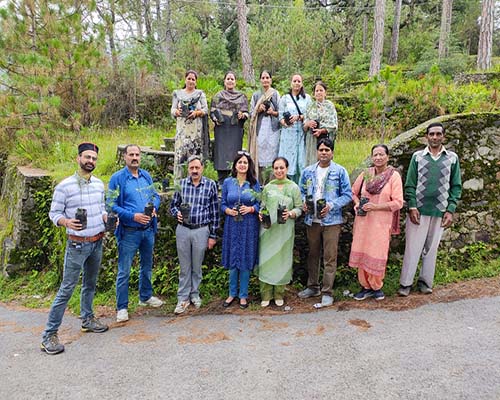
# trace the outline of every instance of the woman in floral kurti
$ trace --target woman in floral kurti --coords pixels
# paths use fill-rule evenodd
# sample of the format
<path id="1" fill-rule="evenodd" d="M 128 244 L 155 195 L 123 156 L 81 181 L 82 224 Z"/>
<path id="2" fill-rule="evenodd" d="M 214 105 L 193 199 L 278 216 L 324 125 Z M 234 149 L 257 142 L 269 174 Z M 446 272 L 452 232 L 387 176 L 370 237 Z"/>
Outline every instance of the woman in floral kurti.
<path id="1" fill-rule="evenodd" d="M 307 108 L 303 126 L 305 133 L 305 166 L 311 165 L 317 162 L 317 142 L 319 138 L 328 137 L 335 143 L 336 134 L 338 125 L 337 114 L 334 104 L 330 101 L 326 99 L 326 95 L 327 87 L 323 82 L 319 81 L 314 85 L 313 90 L 315 101 L 312 101 Z"/>
<path id="2" fill-rule="evenodd" d="M 173 92 L 172 99 L 171 116 L 176 119 L 176 124 L 174 168 L 174 179 L 178 182 L 183 176 L 183 166 L 191 155 L 202 155 L 205 148 L 208 148 L 208 130 L 207 119 L 208 109 L 206 97 L 202 90 L 196 89 L 197 75 L 195 71 L 190 70 L 185 73 L 185 88 Z"/>
<path id="3" fill-rule="evenodd" d="M 305 166 L 305 150 L 303 125 L 304 115 L 311 100 L 310 96 L 305 93 L 303 86 L 301 75 L 296 74 L 292 76 L 291 89 L 288 93 L 281 97 L 279 104 L 279 119 L 282 127 L 281 131 L 279 151 L 278 155 L 285 158 L 289 161 L 288 177 L 297 184 L 301 173 Z M 290 116 L 287 122 L 285 117 L 287 112 Z"/>

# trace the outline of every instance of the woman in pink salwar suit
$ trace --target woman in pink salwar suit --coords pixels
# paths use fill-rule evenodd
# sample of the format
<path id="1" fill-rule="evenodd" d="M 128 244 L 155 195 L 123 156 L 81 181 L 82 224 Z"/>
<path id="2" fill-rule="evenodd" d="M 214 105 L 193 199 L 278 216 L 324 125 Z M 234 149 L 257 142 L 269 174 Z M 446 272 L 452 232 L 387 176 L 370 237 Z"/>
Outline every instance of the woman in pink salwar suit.
<path id="1" fill-rule="evenodd" d="M 393 167 L 388 166 L 389 152 L 386 145 L 379 144 L 372 147 L 371 155 L 373 167 L 369 168 L 363 173 L 359 175 L 352 187 L 354 206 L 356 214 L 353 230 L 353 239 L 349 261 L 350 266 L 358 269 L 358 277 L 362 290 L 353 297 L 357 300 L 364 300 L 372 296 L 375 300 L 383 300 L 385 296 L 382 290 L 388 255 L 391 234 L 399 234 L 399 211 L 403 205 L 403 192 L 401 176 Z"/>

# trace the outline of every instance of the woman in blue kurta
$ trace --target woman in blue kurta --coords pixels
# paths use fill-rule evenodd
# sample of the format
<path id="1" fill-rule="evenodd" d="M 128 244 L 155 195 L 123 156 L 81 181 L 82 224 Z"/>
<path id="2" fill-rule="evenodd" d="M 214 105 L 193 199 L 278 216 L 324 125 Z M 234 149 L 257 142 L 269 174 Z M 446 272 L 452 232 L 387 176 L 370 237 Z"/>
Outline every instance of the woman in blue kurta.
<path id="1" fill-rule="evenodd" d="M 290 92 L 280 98 L 279 105 L 279 118 L 281 126 L 281 134 L 278 155 L 287 159 L 289 163 L 288 172 L 288 178 L 298 184 L 301 173 L 305 166 L 305 146 L 303 124 L 306 110 L 311 101 L 310 95 L 305 94 L 301 75 L 295 73 L 292 77 Z"/>
<path id="2" fill-rule="evenodd" d="M 261 188 L 255 176 L 255 167 L 249 153 L 245 151 L 238 151 L 237 155 L 232 164 L 231 176 L 225 179 L 222 188 L 221 211 L 226 215 L 222 246 L 222 264 L 224 268 L 229 269 L 229 297 L 224 301 L 223 306 L 228 307 L 232 304 L 235 298 L 239 296 L 240 308 L 248 308 L 248 286 L 251 273 L 258 262 L 257 256 L 258 252 L 259 222 L 258 217 L 259 207 L 256 192 L 260 192 Z"/>

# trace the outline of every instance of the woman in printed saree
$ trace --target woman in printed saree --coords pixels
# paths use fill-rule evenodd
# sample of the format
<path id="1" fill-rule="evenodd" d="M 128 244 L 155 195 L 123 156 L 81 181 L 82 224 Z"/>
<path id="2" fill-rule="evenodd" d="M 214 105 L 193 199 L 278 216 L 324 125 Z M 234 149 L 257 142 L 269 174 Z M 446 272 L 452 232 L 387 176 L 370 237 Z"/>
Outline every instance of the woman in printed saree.
<path id="1" fill-rule="evenodd" d="M 207 156 L 209 143 L 207 118 L 208 110 L 206 96 L 202 90 L 196 89 L 197 73 L 192 70 L 188 70 L 185 75 L 185 84 L 183 89 L 175 90 L 172 96 L 172 102 L 171 113 L 172 117 L 176 119 L 176 130 L 174 150 L 174 178 L 177 183 L 183 176 L 183 166 L 189 157 L 193 155 Z"/>
<path id="2" fill-rule="evenodd" d="M 265 206 L 271 218 L 271 226 L 267 229 L 261 228 L 259 238 L 259 256 L 258 275 L 260 283 L 261 299 L 261 307 L 267 307 L 270 303 L 273 298 L 276 306 L 283 307 L 285 287 L 291 280 L 292 276 L 293 252 L 295 233 L 295 221 L 301 214 L 302 201 L 299 186 L 287 178 L 288 162 L 284 157 L 277 157 L 272 164 L 275 179 L 268 183 L 263 190 L 260 219 L 262 219 L 263 207 Z"/>
<path id="3" fill-rule="evenodd" d="M 311 165 L 317 162 L 317 143 L 320 138 L 329 137 L 334 144 L 338 125 L 337 118 L 337 113 L 334 105 L 331 101 L 326 99 L 327 87 L 322 81 L 317 81 L 313 88 L 314 99 L 307 108 L 303 128 L 305 132 L 305 166 Z"/>
<path id="4" fill-rule="evenodd" d="M 218 173 L 218 180 L 219 186 L 222 186 L 223 180 L 229 175 L 231 168 L 231 164 L 237 153 L 242 147 L 242 141 L 244 132 L 243 127 L 245 120 L 249 117 L 248 108 L 248 102 L 246 96 L 242 93 L 235 90 L 236 80 L 236 75 L 232 72 L 227 72 L 224 78 L 224 89 L 216 94 L 212 100 L 210 111 L 210 116 L 215 125 L 214 132 L 215 139 L 214 160 L 214 166 Z"/>
<path id="5" fill-rule="evenodd" d="M 221 212 L 226 215 L 225 219 L 222 246 L 222 266 L 229 270 L 229 297 L 223 302 L 223 307 L 228 308 L 232 303 L 238 296 L 240 308 L 244 309 L 248 307 L 248 288 L 251 272 L 257 264 L 259 231 L 259 222 L 258 217 L 259 207 L 257 195 L 261 189 L 255 175 L 254 163 L 248 152 L 243 150 L 238 152 L 232 166 L 231 176 L 225 179 L 222 187 Z"/>
<path id="6" fill-rule="evenodd" d="M 301 173 L 305 166 L 305 149 L 303 125 L 304 116 L 311 99 L 309 95 L 305 93 L 301 75 L 297 74 L 292 76 L 290 92 L 281 97 L 279 104 L 279 118 L 281 126 L 280 142 L 278 155 L 285 158 L 289 161 L 288 175 L 291 180 L 298 184 Z"/>
<path id="7" fill-rule="evenodd" d="M 397 170 L 388 165 L 389 151 L 386 145 L 379 144 L 372 147 L 371 155 L 373 166 L 358 176 L 352 188 L 354 205 L 356 215 L 353 230 L 353 239 L 349 261 L 350 266 L 358 269 L 358 277 L 362 290 L 353 296 L 357 300 L 364 300 L 372 296 L 375 300 L 381 300 L 385 298 L 382 288 L 386 269 L 391 234 L 399 234 L 399 212 L 403 205 L 403 194 L 401 177 Z"/>
<path id="8" fill-rule="evenodd" d="M 257 91 L 252 95 L 250 107 L 250 113 L 251 117 L 248 141 L 250 153 L 252 157 L 256 162 L 257 172 L 261 183 L 263 182 L 262 177 L 262 170 L 267 167 L 271 166 L 272 162 L 278 155 L 280 136 L 280 126 L 278 118 L 278 106 L 280 97 L 277 91 L 271 87 L 272 81 L 271 75 L 268 71 L 263 70 L 260 75 L 260 81 L 262 86 L 261 90 Z"/>

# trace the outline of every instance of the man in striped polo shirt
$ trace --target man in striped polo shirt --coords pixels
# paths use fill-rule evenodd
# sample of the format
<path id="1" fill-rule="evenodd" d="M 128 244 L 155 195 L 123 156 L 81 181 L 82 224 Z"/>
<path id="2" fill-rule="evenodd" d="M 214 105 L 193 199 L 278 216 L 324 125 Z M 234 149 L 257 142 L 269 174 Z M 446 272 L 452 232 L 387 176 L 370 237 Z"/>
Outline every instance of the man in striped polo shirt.
<path id="1" fill-rule="evenodd" d="M 445 135 L 445 127 L 440 123 L 432 123 L 427 127 L 426 134 L 428 145 L 425 149 L 414 153 L 410 162 L 405 185 L 405 196 L 409 207 L 409 211 L 406 222 L 406 245 L 400 281 L 399 295 L 408 296 L 411 289 L 419 260 L 422 258 L 422 266 L 418 280 L 418 288 L 421 293 L 428 294 L 432 293 L 432 289 L 438 248 L 443 231 L 452 224 L 453 217 L 462 189 L 459 160 L 457 155 L 443 146 Z"/>
<path id="2" fill-rule="evenodd" d="M 77 161 L 79 168 L 75 174 L 65 179 L 56 186 L 53 196 L 49 217 L 56 226 L 62 226 L 66 227 L 67 239 L 64 266 L 63 280 L 51 307 L 46 326 L 42 339 L 41 350 L 49 354 L 57 354 L 64 351 L 64 346 L 59 341 L 57 333 L 62 321 L 67 304 L 70 299 L 82 272 L 81 309 L 82 331 L 100 333 L 108 330 L 108 326 L 101 323 L 94 315 L 92 306 L 96 287 L 97 278 L 102 256 L 102 243 L 107 215 L 104 202 L 104 186 L 102 181 L 91 175 L 96 165 L 98 153 L 98 147 L 92 143 L 81 143 L 78 147 Z"/>

